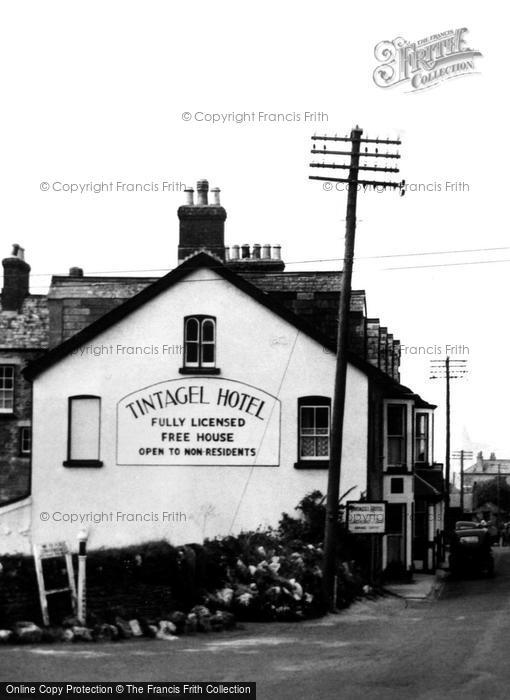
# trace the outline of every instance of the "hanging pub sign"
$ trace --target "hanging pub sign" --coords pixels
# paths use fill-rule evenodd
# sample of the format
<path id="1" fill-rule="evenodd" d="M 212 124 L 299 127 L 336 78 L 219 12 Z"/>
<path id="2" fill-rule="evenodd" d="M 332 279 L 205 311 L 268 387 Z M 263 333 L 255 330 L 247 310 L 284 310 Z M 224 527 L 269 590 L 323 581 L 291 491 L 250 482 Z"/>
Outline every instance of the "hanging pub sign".
<path id="1" fill-rule="evenodd" d="M 245 383 L 216 377 L 191 377 L 161 382 L 138 390 L 123 397 L 117 404 L 117 465 L 157 465 L 180 466 L 190 465 L 219 466 L 278 466 L 280 443 L 280 400 L 268 393 Z"/>
<path id="2" fill-rule="evenodd" d="M 347 502 L 347 524 L 349 532 L 356 534 L 384 534 L 386 529 L 386 502 L 352 501 Z"/>

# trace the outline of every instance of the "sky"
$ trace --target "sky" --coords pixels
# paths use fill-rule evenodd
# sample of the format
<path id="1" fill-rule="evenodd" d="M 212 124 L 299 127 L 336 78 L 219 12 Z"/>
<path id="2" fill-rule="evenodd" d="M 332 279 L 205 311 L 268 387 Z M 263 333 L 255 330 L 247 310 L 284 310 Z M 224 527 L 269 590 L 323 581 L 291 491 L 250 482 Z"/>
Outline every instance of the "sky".
<path id="1" fill-rule="evenodd" d="M 8 255 L 13 242 L 21 243 L 32 268 L 31 292 L 45 293 L 51 273 L 65 273 L 73 265 L 92 272 L 169 270 L 176 265 L 178 232 L 177 207 L 185 200 L 181 188 L 205 177 L 221 190 L 222 203 L 227 210 L 226 243 L 280 243 L 288 270 L 339 269 L 343 245 L 346 194 L 308 180 L 312 134 L 346 134 L 358 123 L 367 137 L 401 138 L 400 174 L 407 182 L 406 196 L 390 191 L 359 193 L 354 288 L 367 290 L 368 316 L 379 318 L 407 348 L 402 357 L 402 382 L 437 405 L 436 460 L 444 461 L 444 382 L 429 380 L 430 359 L 444 359 L 449 344 L 453 359 L 466 359 L 470 373 L 452 383 L 452 447 L 510 457 L 507 403 L 509 384 L 506 356 L 510 333 L 506 309 L 510 252 L 506 214 L 506 66 L 507 24 L 476 2 L 428 2 L 425 10 L 409 3 L 270 2 L 238 3 L 227 0 L 188 3 L 115 1 L 26 1 L 3 4 L 0 13 L 0 57 L 2 70 L 0 255 Z M 375 45 L 401 37 L 411 42 L 462 27 L 467 45 L 481 52 L 470 75 L 442 80 L 433 88 L 415 91 L 408 82 L 383 88 L 374 83 Z M 128 191 L 134 183 L 144 184 L 149 191 Z M 433 354 L 417 354 L 419 348 L 433 348 Z"/>

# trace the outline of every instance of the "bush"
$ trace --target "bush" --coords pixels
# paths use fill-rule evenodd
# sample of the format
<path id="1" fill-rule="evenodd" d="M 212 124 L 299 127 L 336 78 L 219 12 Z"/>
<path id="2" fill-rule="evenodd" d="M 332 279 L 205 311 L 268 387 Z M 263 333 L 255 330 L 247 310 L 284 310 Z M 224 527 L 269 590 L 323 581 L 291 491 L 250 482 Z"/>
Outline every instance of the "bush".
<path id="1" fill-rule="evenodd" d="M 198 605 L 206 605 L 213 614 L 219 611 L 233 613 L 241 620 L 296 620 L 325 613 L 325 606 L 322 591 L 322 541 L 325 518 L 324 496 L 318 491 L 314 491 L 303 498 L 296 508 L 301 515 L 295 519 L 284 513 L 276 529 L 260 530 L 175 547 L 164 541 L 156 541 L 120 548 L 107 548 L 90 551 L 87 558 L 87 596 L 89 616 L 94 623 L 113 623 L 116 618 L 167 619 L 176 611 L 188 612 Z M 3 568 L 0 578 L 0 625 L 4 627 L 21 619 L 41 620 L 33 559 L 25 556 L 1 557 Z M 340 605 L 347 605 L 362 592 L 365 582 L 362 575 L 363 563 L 358 542 L 339 525 L 338 532 L 338 599 Z M 51 620 L 56 622 L 70 612 L 61 608 Z"/>

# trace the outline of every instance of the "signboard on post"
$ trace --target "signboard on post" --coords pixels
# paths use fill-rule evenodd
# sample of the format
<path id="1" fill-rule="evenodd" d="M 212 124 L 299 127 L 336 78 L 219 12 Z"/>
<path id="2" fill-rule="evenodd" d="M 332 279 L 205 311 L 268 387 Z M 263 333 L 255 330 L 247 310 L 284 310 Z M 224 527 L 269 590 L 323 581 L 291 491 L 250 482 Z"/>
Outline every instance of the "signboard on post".
<path id="1" fill-rule="evenodd" d="M 354 534 L 384 534 L 386 530 L 386 502 L 382 501 L 378 502 L 362 501 L 349 501 L 347 504 L 347 523 L 348 531 Z"/>
<path id="2" fill-rule="evenodd" d="M 49 595 L 60 593 L 69 593 L 71 598 L 71 602 L 73 613 L 76 614 L 77 606 L 77 598 L 73 567 L 72 556 L 65 542 L 58 542 L 49 544 L 33 545 L 33 552 L 40 599 L 42 617 L 44 626 L 49 626 L 50 622 L 47 597 Z M 43 563 L 44 559 L 64 559 L 66 567 L 68 585 L 52 589 L 46 589 L 44 580 Z"/>

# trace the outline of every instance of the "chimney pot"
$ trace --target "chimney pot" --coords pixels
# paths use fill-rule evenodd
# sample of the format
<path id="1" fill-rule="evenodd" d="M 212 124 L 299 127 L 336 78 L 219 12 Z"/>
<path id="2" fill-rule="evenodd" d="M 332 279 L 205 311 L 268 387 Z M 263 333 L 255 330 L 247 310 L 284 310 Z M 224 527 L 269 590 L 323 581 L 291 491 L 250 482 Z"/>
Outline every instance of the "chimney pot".
<path id="1" fill-rule="evenodd" d="M 217 188 L 212 188 L 211 191 L 213 199 L 212 204 L 214 206 L 219 206 L 221 205 L 220 200 L 220 188 L 216 187 Z"/>
<path id="2" fill-rule="evenodd" d="M 83 277 L 84 272 L 82 268 L 78 267 L 73 267 L 69 268 L 69 276 L 72 277 Z"/>
<path id="3" fill-rule="evenodd" d="M 239 256 L 240 248 L 238 244 L 232 246 L 232 255 L 231 259 L 234 260 L 239 260 L 240 254 Z"/>
<path id="4" fill-rule="evenodd" d="M 225 248 L 225 261 L 229 261 L 230 259 L 230 248 L 231 247 L 227 246 Z"/>
<path id="5" fill-rule="evenodd" d="M 268 244 L 264 244 L 262 248 L 262 259 L 271 259 L 271 246 Z"/>
<path id="6" fill-rule="evenodd" d="M 196 187 L 196 194 L 195 201 L 193 201 L 193 189 L 189 187 L 185 190 L 187 200 L 185 205 L 179 207 L 177 212 L 179 220 L 179 234 L 178 257 L 179 263 L 202 250 L 224 261 L 225 257 L 225 241 L 224 230 L 227 214 L 223 206 L 208 206 L 208 197 L 209 185 L 207 180 L 198 180 Z"/>
<path id="7" fill-rule="evenodd" d="M 4 269 L 4 280 L 2 292 L 2 309 L 8 311 L 20 311 L 25 297 L 29 294 L 29 282 L 30 266 L 24 259 L 24 249 L 18 244 L 13 244 L 12 255 L 2 260 L 2 264 Z"/>
<path id="8" fill-rule="evenodd" d="M 12 256 L 17 258 L 21 260 L 24 260 L 24 248 L 19 245 L 19 244 L 15 243 L 12 247 Z"/>
<path id="9" fill-rule="evenodd" d="M 199 180 L 197 183 L 197 206 L 208 206 L 208 195 L 209 185 L 207 180 Z"/>
<path id="10" fill-rule="evenodd" d="M 249 259 L 250 257 L 250 248 L 249 244 L 243 244 L 241 247 L 242 254 L 242 258 L 245 259 Z"/>
<path id="11" fill-rule="evenodd" d="M 261 245 L 257 243 L 253 245 L 253 249 L 252 254 L 253 259 L 260 259 L 261 257 Z"/>
<path id="12" fill-rule="evenodd" d="M 281 260 L 281 246 L 279 245 L 274 245 L 272 251 L 273 249 L 273 259 L 277 260 Z"/>

